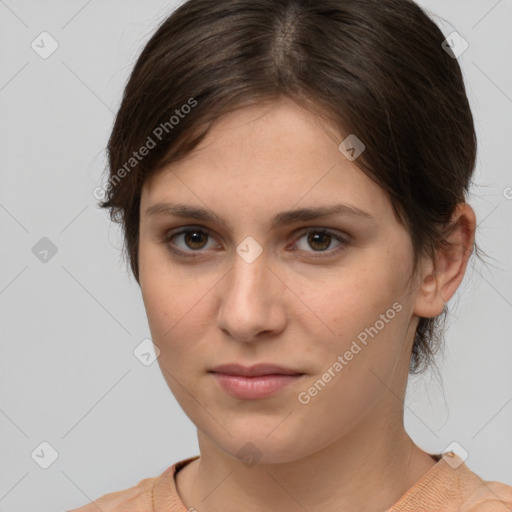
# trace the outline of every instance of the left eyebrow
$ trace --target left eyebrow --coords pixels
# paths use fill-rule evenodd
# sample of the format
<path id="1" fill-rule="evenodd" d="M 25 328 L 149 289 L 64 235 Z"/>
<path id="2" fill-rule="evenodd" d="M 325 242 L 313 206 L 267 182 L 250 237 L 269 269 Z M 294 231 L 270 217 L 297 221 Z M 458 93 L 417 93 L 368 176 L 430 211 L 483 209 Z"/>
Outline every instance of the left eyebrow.
<path id="1" fill-rule="evenodd" d="M 330 206 L 325 206 L 313 208 L 304 208 L 281 212 L 274 217 L 272 224 L 272 228 L 286 225 L 298 222 L 308 221 L 338 215 L 360 218 L 375 223 L 375 218 L 369 213 L 354 206 L 343 204 L 338 204 Z"/>
<path id="2" fill-rule="evenodd" d="M 281 212 L 275 215 L 271 225 L 273 229 L 295 223 L 319 219 L 337 215 L 359 218 L 376 223 L 375 218 L 369 213 L 354 206 L 346 204 L 335 204 L 335 205 L 312 208 L 303 208 Z M 159 215 L 165 215 L 183 218 L 189 218 L 201 221 L 217 222 L 230 229 L 225 221 L 211 210 L 205 208 L 177 203 L 158 203 L 147 208 L 145 214 L 146 216 Z"/>

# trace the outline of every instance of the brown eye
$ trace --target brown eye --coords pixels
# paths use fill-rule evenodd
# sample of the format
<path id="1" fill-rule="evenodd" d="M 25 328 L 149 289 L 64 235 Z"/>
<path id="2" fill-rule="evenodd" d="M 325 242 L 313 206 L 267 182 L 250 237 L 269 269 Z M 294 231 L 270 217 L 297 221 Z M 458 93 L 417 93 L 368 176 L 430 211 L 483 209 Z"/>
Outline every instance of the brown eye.
<path id="1" fill-rule="evenodd" d="M 169 233 L 165 238 L 165 242 L 169 248 L 171 250 L 176 253 L 188 255 L 193 255 L 194 252 L 201 253 L 204 249 L 208 249 L 207 245 L 210 240 L 210 233 L 202 229 L 192 227 L 192 228 L 183 229 L 177 232 Z"/>
<path id="2" fill-rule="evenodd" d="M 318 251 L 323 251 L 328 249 L 332 240 L 332 236 L 326 233 L 314 232 L 308 234 L 308 243 L 311 247 L 320 250 Z"/>
<path id="3" fill-rule="evenodd" d="M 334 233 L 321 229 L 311 230 L 311 229 L 303 233 L 296 244 L 299 250 L 303 252 L 316 253 L 327 253 L 327 255 L 331 255 L 346 247 L 348 242 L 342 237 Z M 333 241 L 338 243 L 333 250 L 332 246 Z M 306 243 L 300 243 L 302 239 L 306 239 Z"/>
<path id="4" fill-rule="evenodd" d="M 200 249 L 204 248 L 207 238 L 208 234 L 204 232 L 197 230 L 193 230 L 182 233 L 184 234 L 184 241 L 187 246 L 192 249 Z"/>

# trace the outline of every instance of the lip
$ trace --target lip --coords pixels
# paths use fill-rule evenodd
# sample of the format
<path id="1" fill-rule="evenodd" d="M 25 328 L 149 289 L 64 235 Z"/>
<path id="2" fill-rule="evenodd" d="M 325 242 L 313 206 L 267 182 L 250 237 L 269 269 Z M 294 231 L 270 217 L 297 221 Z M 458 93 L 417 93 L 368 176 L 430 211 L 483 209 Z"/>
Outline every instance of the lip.
<path id="1" fill-rule="evenodd" d="M 301 378 L 305 374 L 283 367 L 264 363 L 249 367 L 245 367 L 237 364 L 222 365 L 214 368 L 211 372 L 216 380 L 224 391 L 231 396 L 240 399 L 261 399 L 269 397 L 284 389 L 286 387 Z"/>
<path id="2" fill-rule="evenodd" d="M 249 377 L 237 375 L 231 375 L 219 373 L 211 373 L 225 392 L 236 398 L 250 400 L 267 398 L 282 390 L 289 385 L 303 377 L 299 374 L 291 375 L 265 375 Z"/>
<path id="3" fill-rule="evenodd" d="M 304 373 L 284 367 L 268 363 L 261 363 L 247 367 L 237 364 L 226 364 L 218 366 L 212 369 L 211 372 L 229 375 L 249 377 L 269 375 L 302 375 Z"/>

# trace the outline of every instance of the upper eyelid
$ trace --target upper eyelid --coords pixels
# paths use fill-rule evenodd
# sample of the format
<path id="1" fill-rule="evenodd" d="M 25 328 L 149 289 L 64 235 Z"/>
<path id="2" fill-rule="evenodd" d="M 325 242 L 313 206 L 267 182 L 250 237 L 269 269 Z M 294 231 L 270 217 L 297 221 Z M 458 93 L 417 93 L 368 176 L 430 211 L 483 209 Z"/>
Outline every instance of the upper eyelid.
<path id="1" fill-rule="evenodd" d="M 324 232 L 334 238 L 341 243 L 347 243 L 349 236 L 347 233 L 338 231 L 333 229 L 319 226 L 307 226 L 294 230 L 294 236 L 295 240 L 294 243 L 309 232 Z M 205 232 L 209 237 L 213 236 L 214 230 L 200 225 L 187 225 L 179 228 L 175 228 L 166 233 L 164 237 L 164 242 L 170 242 L 172 238 L 178 235 L 181 235 L 194 230 Z M 189 252 L 204 252 L 200 248 L 199 250 Z M 310 251 L 320 253 L 323 251 Z"/>

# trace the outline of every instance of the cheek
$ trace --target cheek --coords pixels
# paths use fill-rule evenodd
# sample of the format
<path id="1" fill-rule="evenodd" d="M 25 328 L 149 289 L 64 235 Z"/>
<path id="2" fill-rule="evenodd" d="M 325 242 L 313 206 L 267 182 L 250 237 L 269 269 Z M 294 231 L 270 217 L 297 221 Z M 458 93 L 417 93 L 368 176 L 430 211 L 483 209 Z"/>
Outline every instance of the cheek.
<path id="1" fill-rule="evenodd" d="M 139 252 L 140 282 L 142 295 L 153 340 L 162 349 L 169 341 L 178 327 L 180 318 L 186 319 L 186 314 L 188 303 L 191 299 L 189 291 L 190 284 L 182 277 L 181 278 L 174 272 L 169 259 L 165 259 L 165 252 L 159 247 L 153 247 L 148 244 L 142 244 Z"/>
<path id="2" fill-rule="evenodd" d="M 161 351 L 159 359 L 168 360 L 165 366 L 181 364 L 196 347 L 201 341 L 208 329 L 211 329 L 214 304 L 211 299 L 219 276 L 212 273 L 201 273 L 193 266 L 175 265 L 162 247 L 143 247 L 140 253 L 140 281 L 142 294 L 152 338 Z"/>
<path id="3" fill-rule="evenodd" d="M 361 379 L 370 376 L 369 370 L 374 369 L 377 374 L 385 373 L 395 364 L 397 359 L 403 353 L 403 343 L 409 320 L 408 314 L 410 298 L 406 288 L 407 269 L 393 265 L 381 255 L 378 259 L 378 264 L 362 258 L 358 265 L 345 267 L 336 272 L 321 288 L 314 287 L 309 283 L 303 283 L 301 292 L 310 310 L 315 312 L 322 321 L 320 326 L 317 317 L 309 312 L 305 318 L 309 318 L 319 328 L 314 331 L 313 339 L 318 340 L 313 344 L 308 344 L 306 351 L 313 356 L 321 360 L 321 371 L 328 371 L 341 355 L 343 368 L 338 375 L 343 374 L 347 380 L 344 385 L 357 388 Z"/>
<path id="4" fill-rule="evenodd" d="M 329 329 L 330 333 L 345 338 L 356 335 L 367 327 L 379 320 L 380 316 L 390 310 L 388 316 L 395 318 L 396 306 L 393 310 L 393 303 L 402 303 L 406 300 L 404 274 L 381 262 L 380 266 L 363 264 L 355 268 L 351 267 L 342 268 L 320 287 L 311 282 L 303 283 L 297 294 L 311 311 L 317 312 L 318 316 Z"/>
<path id="5" fill-rule="evenodd" d="M 163 350 L 170 345 L 179 350 L 182 345 L 190 345 L 190 340 L 199 339 L 203 328 L 201 323 L 197 321 L 204 296 L 204 292 L 197 289 L 193 292 L 183 288 L 182 283 L 187 287 L 191 284 L 187 281 L 169 281 L 160 277 L 148 279 L 143 294 L 147 317 L 153 338 Z"/>

